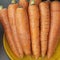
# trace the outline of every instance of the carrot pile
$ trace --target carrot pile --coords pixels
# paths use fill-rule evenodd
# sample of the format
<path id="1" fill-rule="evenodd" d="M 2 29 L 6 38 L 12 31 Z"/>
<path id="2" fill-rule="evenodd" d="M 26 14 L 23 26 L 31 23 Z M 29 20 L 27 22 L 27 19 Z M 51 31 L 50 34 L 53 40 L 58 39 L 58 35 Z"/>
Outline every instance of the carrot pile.
<path id="1" fill-rule="evenodd" d="M 19 5 L 14 3 L 16 2 L 12 2 L 8 7 L 8 14 L 9 22 L 11 30 L 13 36 L 14 42 L 16 46 L 17 50 L 19 53 L 22 58 L 23 56 L 23 51 L 21 45 L 20 40 L 17 33 L 16 24 L 15 13 L 18 6 Z"/>
<path id="2" fill-rule="evenodd" d="M 60 2 L 58 1 L 49 2 L 51 1 L 45 1 L 41 2 L 41 0 L 30 0 L 29 2 L 26 0 L 19 0 L 19 4 L 18 2 L 17 4 L 15 0 L 12 0 L 12 2 L 13 3 L 9 4 L 8 8 L 2 8 L 4 7 L 0 6 L 0 21 L 4 29 L 5 36 L 10 48 L 13 54 L 14 53 L 17 57 L 21 58 L 19 57 L 23 58 L 25 54 L 26 55 L 33 55 L 36 59 L 40 57 L 42 54 L 42 57 L 45 57 L 47 55 L 48 58 L 52 57 L 52 56 L 54 53 L 58 43 L 59 39 L 58 40 L 60 33 L 59 34 L 60 30 Z"/>

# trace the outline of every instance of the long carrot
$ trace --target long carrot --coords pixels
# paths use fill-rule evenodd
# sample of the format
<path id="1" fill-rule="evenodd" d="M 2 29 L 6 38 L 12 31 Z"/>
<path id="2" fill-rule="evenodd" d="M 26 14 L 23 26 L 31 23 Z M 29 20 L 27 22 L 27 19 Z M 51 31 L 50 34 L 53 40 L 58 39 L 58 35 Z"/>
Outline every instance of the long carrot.
<path id="1" fill-rule="evenodd" d="M 50 8 L 49 4 L 50 6 L 49 2 L 42 2 L 39 4 L 41 16 L 41 49 L 42 57 L 44 57 L 47 51 L 48 43 L 49 32 L 50 24 L 50 11 L 49 6 Z"/>
<path id="2" fill-rule="evenodd" d="M 33 56 L 34 54 L 35 58 L 38 58 L 40 55 L 40 45 L 39 32 L 39 18 L 40 18 L 39 14 L 39 10 L 38 6 L 34 4 L 34 0 L 32 4 L 32 1 L 31 4 L 30 4 L 28 9 L 30 22 L 30 28 L 31 34 L 32 46 Z"/>
<path id="3" fill-rule="evenodd" d="M 8 13 L 6 12 L 8 12 L 6 8 L 2 9 L 1 5 L 0 7 L 0 18 L 1 16 L 0 22 L 2 23 L 4 30 L 7 40 L 7 41 L 9 45 L 9 46 L 14 54 L 18 57 L 19 57 L 19 54 L 15 46 L 12 35 L 10 27 L 8 20 Z"/>
<path id="4" fill-rule="evenodd" d="M 51 27 L 50 31 L 49 40 L 48 53 L 48 58 L 50 58 L 53 54 L 55 50 L 58 43 L 58 36 L 59 38 L 58 34 L 59 36 L 60 26 L 60 2 L 59 1 L 55 1 L 51 3 Z"/>
<path id="5" fill-rule="evenodd" d="M 20 42 L 20 38 L 19 40 L 16 27 L 16 21 L 15 16 L 16 10 L 18 6 L 19 5 L 15 4 L 15 0 L 12 0 L 13 3 L 8 6 L 8 12 L 9 22 L 11 29 L 14 40 L 16 47 L 21 57 L 23 57 L 23 52 L 22 47 Z"/>
<path id="6" fill-rule="evenodd" d="M 42 1 L 40 0 L 34 0 L 35 4 L 38 5 L 40 5 L 38 4 Z M 32 1 L 33 0 L 30 0 L 30 4 Z"/>
<path id="7" fill-rule="evenodd" d="M 19 0 L 19 5 L 26 9 L 27 9 L 29 4 L 27 0 Z"/>
<path id="8" fill-rule="evenodd" d="M 25 54 L 28 55 L 32 54 L 31 53 L 31 48 L 30 35 L 29 27 L 28 18 L 27 11 L 22 7 L 18 8 L 17 7 L 16 14 L 16 24 L 18 33 L 20 40 L 21 43 Z"/>

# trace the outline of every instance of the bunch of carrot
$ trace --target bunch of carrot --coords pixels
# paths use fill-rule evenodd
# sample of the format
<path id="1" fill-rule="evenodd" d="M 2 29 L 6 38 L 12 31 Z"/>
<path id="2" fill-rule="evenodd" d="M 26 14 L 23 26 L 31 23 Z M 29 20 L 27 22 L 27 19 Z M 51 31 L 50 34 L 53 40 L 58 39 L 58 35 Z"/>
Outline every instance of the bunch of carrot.
<path id="1" fill-rule="evenodd" d="M 59 35 L 60 29 L 59 31 L 60 27 L 60 2 L 58 1 L 52 1 L 54 2 L 47 1 L 41 2 L 41 0 L 30 0 L 30 2 L 29 2 L 26 0 L 19 0 L 19 4 L 15 2 L 17 1 L 13 0 L 12 1 L 12 3 L 8 6 L 8 10 L 7 8 L 2 8 L 4 7 L 0 6 L 0 21 L 3 26 L 6 38 L 10 48 L 14 54 L 18 57 L 23 57 L 25 55 L 31 55 L 33 54 L 36 59 L 40 57 L 42 55 L 43 58 L 47 53 L 48 58 L 50 58 L 53 54 L 55 50 L 59 40 L 58 40 L 60 33 Z"/>

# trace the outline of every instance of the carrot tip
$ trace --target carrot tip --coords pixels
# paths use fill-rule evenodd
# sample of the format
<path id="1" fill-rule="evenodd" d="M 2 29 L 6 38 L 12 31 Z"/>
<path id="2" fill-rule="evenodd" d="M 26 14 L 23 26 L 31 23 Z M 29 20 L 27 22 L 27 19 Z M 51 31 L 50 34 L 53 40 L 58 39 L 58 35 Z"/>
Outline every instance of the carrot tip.
<path id="1" fill-rule="evenodd" d="M 45 57 L 44 53 L 42 56 L 43 60 Z"/>
<path id="2" fill-rule="evenodd" d="M 39 58 L 37 57 L 35 57 L 36 60 Z"/>
<path id="3" fill-rule="evenodd" d="M 43 53 L 42 55 L 43 59 L 45 56 Z"/>
<path id="4" fill-rule="evenodd" d="M 42 60 L 44 60 L 45 57 L 42 57 Z"/>
<path id="5" fill-rule="evenodd" d="M 4 6 L 0 5 L 0 10 L 4 8 L 2 7 Z"/>
<path id="6" fill-rule="evenodd" d="M 47 56 L 49 60 L 51 56 L 49 54 L 48 56 Z"/>
<path id="7" fill-rule="evenodd" d="M 50 56 L 48 56 L 48 59 L 50 59 Z"/>

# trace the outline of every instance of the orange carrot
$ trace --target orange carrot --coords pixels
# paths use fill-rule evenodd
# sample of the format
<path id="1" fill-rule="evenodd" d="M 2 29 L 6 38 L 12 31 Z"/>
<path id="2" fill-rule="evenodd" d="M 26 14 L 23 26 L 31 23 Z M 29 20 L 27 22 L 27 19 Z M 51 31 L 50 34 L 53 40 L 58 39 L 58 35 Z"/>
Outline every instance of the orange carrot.
<path id="1" fill-rule="evenodd" d="M 38 5 L 40 5 L 38 4 L 42 1 L 40 0 L 34 0 L 35 4 Z M 32 1 L 33 0 L 30 0 L 30 4 Z"/>
<path id="2" fill-rule="evenodd" d="M 58 34 L 59 36 L 60 26 L 60 2 L 59 1 L 55 1 L 51 3 L 51 27 L 50 31 L 49 40 L 48 53 L 48 58 L 50 58 L 53 54 L 55 50 L 58 43 L 58 36 L 59 38 Z"/>
<path id="3" fill-rule="evenodd" d="M 26 9 L 27 9 L 29 4 L 27 0 L 19 0 L 19 5 Z"/>
<path id="4" fill-rule="evenodd" d="M 48 46 L 48 39 L 49 35 L 48 37 L 49 33 L 50 23 L 50 15 L 49 2 L 42 2 L 39 4 L 41 16 L 41 49 L 42 57 L 44 57 L 47 51 L 47 46 L 48 48 L 47 44 Z"/>
<path id="5" fill-rule="evenodd" d="M 4 30 L 7 40 L 7 41 L 9 45 L 9 46 L 14 54 L 18 57 L 19 57 L 19 54 L 15 46 L 12 35 L 10 27 L 8 20 L 8 16 L 7 9 L 5 8 L 3 9 L 0 9 L 0 18 L 1 16 L 0 22 L 2 23 Z M 1 8 L 1 5 L 0 7 Z"/>
<path id="6" fill-rule="evenodd" d="M 8 12 L 9 22 L 11 29 L 14 40 L 16 47 L 21 57 L 23 57 L 23 52 L 22 47 L 20 42 L 20 38 L 19 40 L 16 28 L 16 21 L 15 16 L 16 10 L 18 6 L 17 3 L 16 5 L 14 1 L 13 3 L 8 6 Z"/>
<path id="7" fill-rule="evenodd" d="M 30 24 L 31 35 L 32 45 L 33 56 L 34 55 L 36 59 L 40 56 L 40 45 L 39 32 L 39 18 L 40 18 L 39 14 L 39 10 L 38 6 L 33 3 L 32 5 L 32 2 L 29 6 L 28 10 L 29 14 Z M 33 0 L 33 2 L 34 2 L 34 1 Z"/>
<path id="8" fill-rule="evenodd" d="M 28 18 L 27 11 L 22 7 L 18 8 L 17 7 L 16 14 L 16 24 L 18 33 L 20 40 L 21 43 L 25 54 L 28 55 L 32 54 L 31 53 L 31 47 L 30 43 L 31 45 L 30 38 L 30 34 L 29 27 Z"/>

